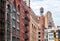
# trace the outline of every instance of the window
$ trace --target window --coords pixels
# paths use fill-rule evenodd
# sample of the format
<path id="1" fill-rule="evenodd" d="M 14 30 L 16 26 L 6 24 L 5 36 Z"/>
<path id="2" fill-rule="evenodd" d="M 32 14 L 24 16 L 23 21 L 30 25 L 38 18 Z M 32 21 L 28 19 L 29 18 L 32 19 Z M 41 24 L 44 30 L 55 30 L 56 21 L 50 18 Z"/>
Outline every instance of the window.
<path id="1" fill-rule="evenodd" d="M 0 21 L 0 30 L 2 27 L 2 23 Z"/>
<path id="2" fill-rule="evenodd" d="M 12 41 L 16 41 L 16 37 L 12 36 Z"/>
<path id="3" fill-rule="evenodd" d="M 40 41 L 39 39 L 38 41 Z"/>
<path id="4" fill-rule="evenodd" d="M 0 12 L 0 18 L 4 16 L 4 13 L 1 9 Z"/>
<path id="5" fill-rule="evenodd" d="M 17 41 L 20 41 L 19 37 L 18 39 L 17 37 Z"/>
<path id="6" fill-rule="evenodd" d="M 10 35 L 7 35 L 7 41 L 10 41 Z"/>
<path id="7" fill-rule="evenodd" d="M 7 22 L 10 23 L 10 14 L 7 13 Z"/>
<path id="8" fill-rule="evenodd" d="M 18 35 L 20 35 L 20 30 L 17 30 L 16 33 Z"/>
<path id="9" fill-rule="evenodd" d="M 19 23 L 20 19 L 20 15 L 17 14 L 17 20 Z"/>
<path id="10" fill-rule="evenodd" d="M 18 10 L 20 13 L 20 6 L 18 4 Z"/>
<path id="11" fill-rule="evenodd" d="M 15 0 L 14 1 L 12 5 L 13 12 L 14 11 L 16 11 L 16 4 Z"/>
<path id="12" fill-rule="evenodd" d="M 12 28 L 12 33 L 15 34 L 16 34 L 16 32 L 15 28 Z"/>
<path id="13" fill-rule="evenodd" d="M 12 26 L 15 27 L 15 21 L 16 20 L 12 19 Z"/>
<path id="14" fill-rule="evenodd" d="M 16 23 L 17 26 L 17 29 L 20 30 L 20 25 L 17 21 L 17 25 Z"/>
<path id="15" fill-rule="evenodd" d="M 15 18 L 15 12 L 13 10 L 12 14 L 12 18 L 16 19 Z"/>
<path id="16" fill-rule="evenodd" d="M 7 23 L 7 31 L 10 32 L 10 23 Z"/>
<path id="17" fill-rule="evenodd" d="M 11 9 L 10 11 L 10 5 L 8 3 L 7 8 L 7 13 L 10 13 Z"/>
<path id="18" fill-rule="evenodd" d="M 40 32 L 37 33 L 40 34 Z"/>
<path id="19" fill-rule="evenodd" d="M 33 23 L 32 26 L 33 28 Z"/>
<path id="20" fill-rule="evenodd" d="M 41 37 L 39 36 L 38 36 L 39 38 Z"/>

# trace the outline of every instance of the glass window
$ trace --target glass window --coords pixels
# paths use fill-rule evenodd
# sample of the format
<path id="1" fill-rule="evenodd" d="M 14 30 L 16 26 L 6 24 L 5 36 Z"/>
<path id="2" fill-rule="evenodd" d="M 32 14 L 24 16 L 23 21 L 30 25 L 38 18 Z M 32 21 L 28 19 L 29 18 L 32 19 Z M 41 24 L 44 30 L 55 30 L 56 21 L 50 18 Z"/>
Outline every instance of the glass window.
<path id="1" fill-rule="evenodd" d="M 17 29 L 19 30 L 20 29 L 20 25 L 17 21 Z"/>
<path id="2" fill-rule="evenodd" d="M 39 39 L 38 41 L 40 41 Z"/>
<path id="3" fill-rule="evenodd" d="M 17 20 L 20 21 L 20 15 L 17 14 Z"/>
<path id="4" fill-rule="evenodd" d="M 37 33 L 40 34 L 40 32 Z"/>
<path id="5" fill-rule="evenodd" d="M 15 18 L 15 12 L 12 12 L 12 18 L 16 19 Z"/>
<path id="6" fill-rule="evenodd" d="M 15 0 L 14 1 L 12 5 L 13 12 L 14 11 L 16 11 L 16 4 Z"/>
<path id="7" fill-rule="evenodd" d="M 13 36 L 12 39 L 12 41 L 16 41 L 16 37 Z"/>
<path id="8" fill-rule="evenodd" d="M 18 5 L 18 10 L 20 13 L 20 5 Z"/>
<path id="9" fill-rule="evenodd" d="M 18 39 L 17 37 L 17 41 L 20 41 L 19 37 Z"/>
<path id="10" fill-rule="evenodd" d="M 32 26 L 33 28 L 33 23 Z"/>
<path id="11" fill-rule="evenodd" d="M 10 13 L 11 9 L 10 11 L 10 5 L 8 3 L 7 8 L 7 13 Z"/>
<path id="12" fill-rule="evenodd" d="M 10 35 L 7 35 L 7 41 L 10 41 Z"/>
<path id="13" fill-rule="evenodd" d="M 41 37 L 39 36 L 38 36 L 39 38 Z"/>
<path id="14" fill-rule="evenodd" d="M 0 23 L 0 30 L 2 27 L 2 23 Z"/>
<path id="15" fill-rule="evenodd" d="M 16 20 L 12 19 L 12 26 L 15 27 L 15 21 Z"/>
<path id="16" fill-rule="evenodd" d="M 16 33 L 18 35 L 20 35 L 20 30 L 17 30 Z"/>
<path id="17" fill-rule="evenodd" d="M 15 28 L 12 28 L 12 33 L 15 34 L 16 34 L 16 32 Z"/>

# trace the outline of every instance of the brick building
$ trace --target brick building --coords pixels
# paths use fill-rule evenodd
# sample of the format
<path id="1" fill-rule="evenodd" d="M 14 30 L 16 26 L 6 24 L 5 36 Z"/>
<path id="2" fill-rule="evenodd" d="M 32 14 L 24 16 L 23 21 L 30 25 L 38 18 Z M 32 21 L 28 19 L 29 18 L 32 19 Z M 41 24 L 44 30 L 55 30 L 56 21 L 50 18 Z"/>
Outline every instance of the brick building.
<path id="1" fill-rule="evenodd" d="M 0 0 L 0 41 L 27 41 L 28 40 L 29 41 L 29 16 L 28 18 L 29 14 L 29 7 L 27 7 L 27 5 L 22 1 L 24 0 Z"/>
<path id="2" fill-rule="evenodd" d="M 20 22 L 20 27 L 21 25 L 20 30 L 20 40 L 23 41 L 30 41 L 29 36 L 29 31 L 30 33 L 29 28 L 30 30 L 29 25 L 30 18 L 29 20 L 30 13 L 29 10 L 30 8 L 26 5 L 25 1 L 21 1 L 21 9 L 20 7 L 21 12 L 20 17 L 21 17 Z"/>

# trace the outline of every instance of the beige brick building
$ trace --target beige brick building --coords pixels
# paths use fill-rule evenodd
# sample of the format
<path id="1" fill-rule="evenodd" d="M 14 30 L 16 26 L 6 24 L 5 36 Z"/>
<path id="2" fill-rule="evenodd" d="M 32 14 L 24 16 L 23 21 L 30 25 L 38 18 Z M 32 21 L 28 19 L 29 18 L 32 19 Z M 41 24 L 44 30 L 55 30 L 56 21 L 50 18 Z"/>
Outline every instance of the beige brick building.
<path id="1" fill-rule="evenodd" d="M 49 10 L 45 15 L 45 28 L 49 28 L 47 27 L 51 28 L 49 27 L 55 27 L 55 26 L 52 16 L 52 14 Z"/>
<path id="2" fill-rule="evenodd" d="M 34 12 L 31 10 L 30 19 L 30 41 L 38 41 L 38 16 L 36 16 Z"/>

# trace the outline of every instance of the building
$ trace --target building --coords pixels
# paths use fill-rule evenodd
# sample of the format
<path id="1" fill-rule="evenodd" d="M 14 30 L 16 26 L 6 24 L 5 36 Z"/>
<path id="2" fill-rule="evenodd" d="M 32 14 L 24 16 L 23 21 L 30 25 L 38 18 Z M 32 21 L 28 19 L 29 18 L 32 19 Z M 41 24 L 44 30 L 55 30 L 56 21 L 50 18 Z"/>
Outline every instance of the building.
<path id="1" fill-rule="evenodd" d="M 55 27 L 55 26 L 52 16 L 52 14 L 49 10 L 45 15 L 45 28 L 49 28 L 47 27 L 51 28 L 49 27 Z"/>
<path id="2" fill-rule="evenodd" d="M 48 28 L 48 41 L 55 41 L 54 34 L 54 28 L 50 28 L 49 30 Z"/>
<path id="3" fill-rule="evenodd" d="M 44 41 L 44 32 L 45 24 L 45 20 L 43 19 L 45 19 L 43 14 L 44 10 L 42 6 L 40 9 L 40 13 L 41 17 L 40 15 L 39 19 L 40 31 L 41 35 L 40 33 L 40 39 L 41 37 L 40 41 Z"/>
<path id="4" fill-rule="evenodd" d="M 11 0 L 0 0 L 0 4 L 1 2 L 0 7 L 0 12 L 1 10 L 0 15 L 0 26 L 1 24 L 0 31 L 1 29 L 0 34 L 1 34 L 0 41 L 16 41 L 14 40 L 20 41 L 20 2 L 15 0 L 9 1 Z M 17 2 L 19 3 L 16 3 Z"/>
<path id="5" fill-rule="evenodd" d="M 29 26 L 30 22 L 30 9 L 26 4 L 24 0 L 23 1 L 21 0 L 21 7 L 20 10 L 21 10 L 20 14 L 21 12 L 20 17 L 20 41 L 30 41 L 30 24 Z"/>
<path id="6" fill-rule="evenodd" d="M 30 22 L 29 17 L 29 8 L 25 3 L 23 0 L 0 0 L 0 41 L 29 41 L 29 20 Z"/>
<path id="7" fill-rule="evenodd" d="M 60 28 L 59 28 L 51 27 L 53 28 L 49 28 L 48 31 L 48 41 L 60 41 L 60 34 L 59 36 L 60 32 Z"/>
<path id="8" fill-rule="evenodd" d="M 40 38 L 40 36 L 38 36 L 38 27 L 40 26 L 38 26 L 39 22 L 38 18 L 40 18 L 36 15 L 35 14 L 31 8 L 30 13 L 30 41 L 38 41 L 38 37 Z"/>
<path id="9" fill-rule="evenodd" d="M 44 31 L 44 41 L 48 41 L 48 29 L 45 28 Z"/>

